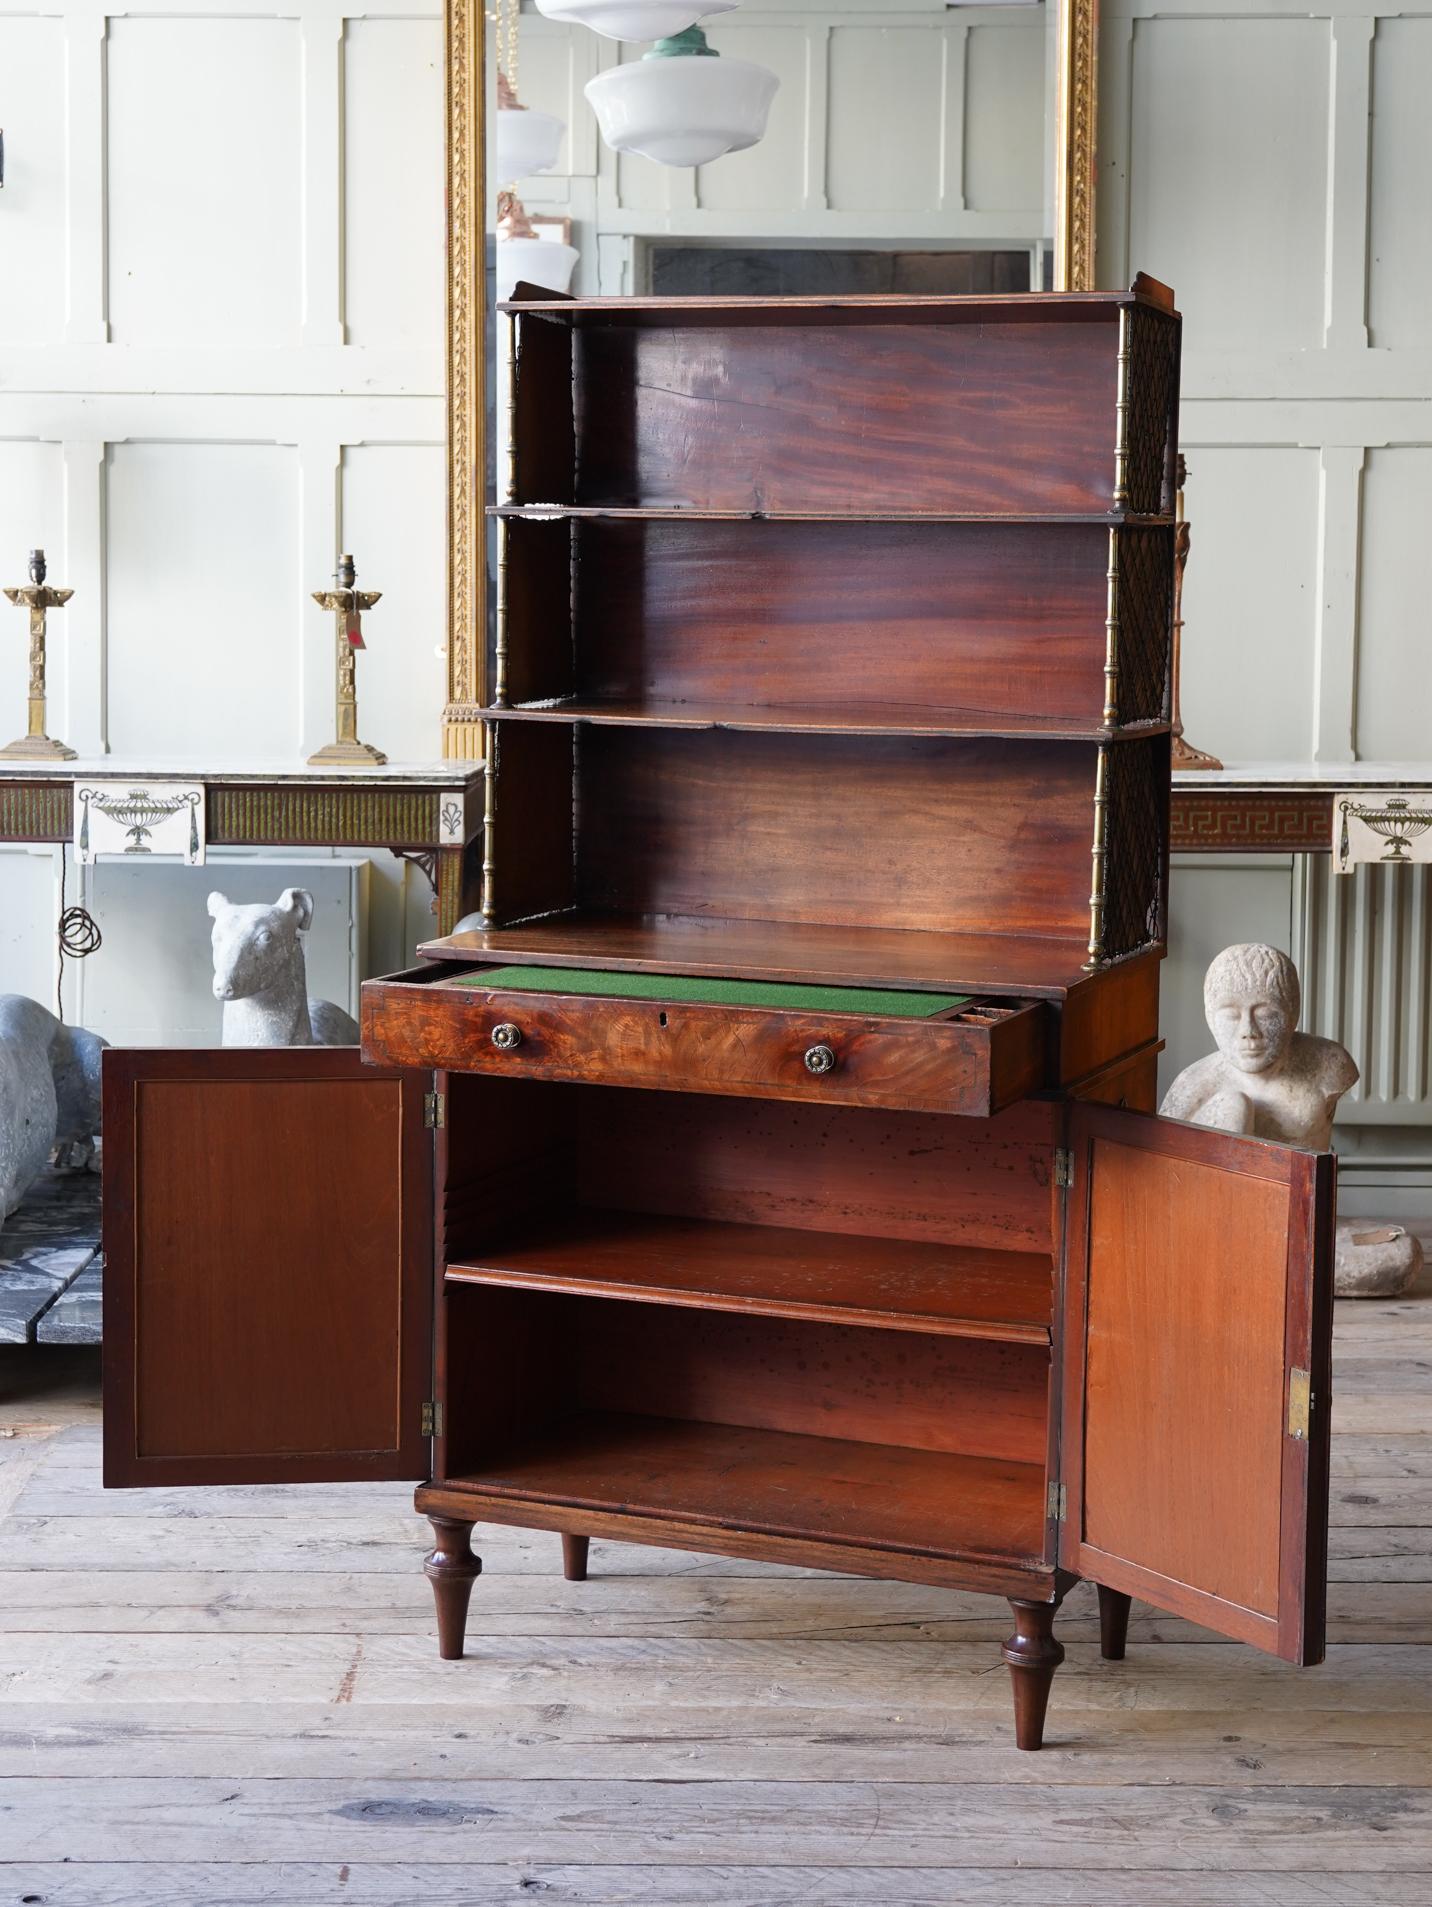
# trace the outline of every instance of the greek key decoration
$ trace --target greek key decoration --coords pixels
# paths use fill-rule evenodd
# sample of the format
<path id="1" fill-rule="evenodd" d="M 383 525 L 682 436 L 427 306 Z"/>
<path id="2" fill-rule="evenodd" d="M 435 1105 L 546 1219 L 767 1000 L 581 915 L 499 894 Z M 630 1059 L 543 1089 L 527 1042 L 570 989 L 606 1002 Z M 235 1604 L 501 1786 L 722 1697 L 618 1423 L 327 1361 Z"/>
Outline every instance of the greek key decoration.
<path id="1" fill-rule="evenodd" d="M 75 851 L 80 864 L 93 864 L 100 854 L 178 856 L 188 865 L 202 865 L 206 859 L 205 792 L 201 784 L 151 781 L 138 786 L 129 781 L 82 781 L 75 789 Z"/>
<path id="2" fill-rule="evenodd" d="M 1370 862 L 1398 866 L 1432 862 L 1432 795 L 1367 791 L 1338 794 L 1333 803 L 1333 859 L 1336 873 L 1351 873 L 1358 864 Z"/>

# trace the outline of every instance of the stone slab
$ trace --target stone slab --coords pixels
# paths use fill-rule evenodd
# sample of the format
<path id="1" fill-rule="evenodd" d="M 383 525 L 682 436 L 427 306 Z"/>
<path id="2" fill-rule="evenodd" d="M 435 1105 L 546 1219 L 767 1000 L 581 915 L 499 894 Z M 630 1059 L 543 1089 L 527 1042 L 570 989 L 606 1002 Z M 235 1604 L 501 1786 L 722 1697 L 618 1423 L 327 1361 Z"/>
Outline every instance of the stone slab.
<path id="1" fill-rule="evenodd" d="M 36 1342 L 48 1344 L 100 1344 L 102 1335 L 102 1255 L 96 1254 L 87 1268 L 82 1271 L 39 1317 L 36 1327 Z"/>
<path id="2" fill-rule="evenodd" d="M 30 1188 L 20 1206 L 0 1225 L 0 1343 L 25 1344 L 48 1340 L 38 1335 L 39 1321 L 95 1259 L 100 1239 L 100 1179 L 92 1171 L 50 1170 Z M 68 1337 L 52 1340 L 63 1342 L 98 1342 L 97 1333 L 93 1339 Z"/>

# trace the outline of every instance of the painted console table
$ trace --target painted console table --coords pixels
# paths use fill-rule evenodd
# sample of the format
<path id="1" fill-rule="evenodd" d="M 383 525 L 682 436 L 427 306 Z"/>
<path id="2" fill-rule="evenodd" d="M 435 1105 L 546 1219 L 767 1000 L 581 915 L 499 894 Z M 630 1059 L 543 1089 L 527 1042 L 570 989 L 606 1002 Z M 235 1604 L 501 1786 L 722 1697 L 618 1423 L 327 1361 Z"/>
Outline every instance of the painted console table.
<path id="1" fill-rule="evenodd" d="M 1432 789 L 1432 768 L 1426 763 L 1241 763 L 1214 771 L 1174 771 L 1170 849 L 1175 853 L 1330 853 L 1333 839 L 1333 804 L 1336 793 L 1344 789 L 1425 793 Z"/>
<path id="2" fill-rule="evenodd" d="M 477 901 L 473 849 L 482 829 L 482 763 L 437 762 L 328 769 L 257 764 L 195 767 L 192 763 L 135 761 L 105 757 L 50 763 L 17 760 L 0 764 L 0 843 L 60 845 L 75 840 L 75 788 L 97 778 L 146 782 L 186 780 L 204 786 L 207 846 L 381 848 L 418 862 L 434 886 L 439 933 L 448 933 L 465 910 L 465 887 Z M 0 1342 L 99 1343 L 101 1334 L 101 1271 L 97 1177 L 83 1173 L 49 1173 L 0 1231 Z"/>
<path id="3" fill-rule="evenodd" d="M 183 761 L 160 764 L 104 757 L 50 764 L 20 761 L 0 763 L 0 843 L 33 844 L 73 842 L 75 786 L 90 779 L 187 780 L 205 785 L 207 846 L 382 848 L 418 861 L 433 883 L 440 932 L 448 932 L 464 911 L 465 877 L 482 818 L 481 762 L 431 762 L 327 769 L 259 763 L 199 767 Z"/>

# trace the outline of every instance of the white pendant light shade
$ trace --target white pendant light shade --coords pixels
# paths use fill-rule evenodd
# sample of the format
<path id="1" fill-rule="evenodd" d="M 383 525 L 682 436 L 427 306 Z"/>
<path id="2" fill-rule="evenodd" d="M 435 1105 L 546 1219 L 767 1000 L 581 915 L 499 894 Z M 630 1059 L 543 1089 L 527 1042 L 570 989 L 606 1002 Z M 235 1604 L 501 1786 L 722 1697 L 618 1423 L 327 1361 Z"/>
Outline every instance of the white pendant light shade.
<path id="1" fill-rule="evenodd" d="M 624 41 L 647 41 L 677 34 L 703 17 L 733 10 L 740 0 L 681 0 L 536 0 L 538 12 L 551 19 L 586 26 L 603 37 Z"/>
<path id="2" fill-rule="evenodd" d="M 527 107 L 499 107 L 496 116 L 495 160 L 498 185 L 506 185 L 550 169 L 556 162 L 565 127 L 561 119 Z"/>
<path id="3" fill-rule="evenodd" d="M 619 152 L 635 152 L 669 166 L 694 167 L 756 144 L 765 134 L 771 104 L 779 87 L 779 76 L 754 62 L 714 56 L 698 28 L 663 43 L 640 60 L 606 70 L 587 83 L 585 90 L 608 146 Z"/>
<path id="4" fill-rule="evenodd" d="M 542 289 L 566 294 L 580 254 L 572 245 L 539 237 L 523 205 L 510 191 L 500 194 L 495 250 L 495 290 L 498 301 L 510 300 L 517 283 L 524 281 Z"/>
<path id="5" fill-rule="evenodd" d="M 574 269 L 581 255 L 573 246 L 535 238 L 505 238 L 499 235 L 496 242 L 495 290 L 498 301 L 510 300 L 518 282 L 525 282 L 553 292 L 565 293 L 569 290 Z"/>

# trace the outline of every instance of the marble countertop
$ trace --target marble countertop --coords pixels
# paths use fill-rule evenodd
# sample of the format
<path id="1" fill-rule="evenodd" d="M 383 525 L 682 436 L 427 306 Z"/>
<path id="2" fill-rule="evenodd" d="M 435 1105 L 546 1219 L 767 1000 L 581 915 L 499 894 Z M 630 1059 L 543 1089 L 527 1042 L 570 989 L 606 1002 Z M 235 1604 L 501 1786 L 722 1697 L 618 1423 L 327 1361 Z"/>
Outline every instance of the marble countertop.
<path id="1" fill-rule="evenodd" d="M 482 775 L 481 761 L 392 762 L 371 766 L 313 766 L 291 760 L 189 761 L 162 761 L 105 756 L 67 761 L 0 759 L 0 777 L 24 781 L 96 778 L 142 782 L 165 780 L 229 784 L 319 784 L 337 786 L 403 786 L 458 787 Z"/>
<path id="2" fill-rule="evenodd" d="M 0 777 L 25 781 L 91 778 L 220 782 L 227 784 L 307 783 L 340 786 L 459 786 L 482 775 L 481 761 L 392 762 L 377 766 L 312 766 L 289 759 L 217 761 L 156 760 L 105 756 L 58 762 L 0 759 Z M 1252 788 L 1301 791 L 1362 787 L 1432 789 L 1432 762 L 1323 762 L 1251 761 L 1230 763 L 1217 770 L 1175 770 L 1172 781 L 1178 791 Z"/>
<path id="3" fill-rule="evenodd" d="M 1283 762 L 1234 762 L 1216 770 L 1174 770 L 1173 785 L 1177 792 L 1208 790 L 1214 792 L 1245 789 L 1308 792 L 1366 787 L 1432 789 L 1432 762 L 1382 762 L 1374 761 L 1331 763 Z"/>

